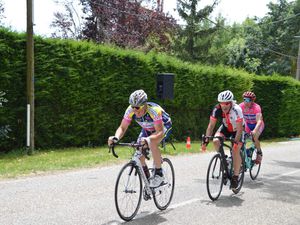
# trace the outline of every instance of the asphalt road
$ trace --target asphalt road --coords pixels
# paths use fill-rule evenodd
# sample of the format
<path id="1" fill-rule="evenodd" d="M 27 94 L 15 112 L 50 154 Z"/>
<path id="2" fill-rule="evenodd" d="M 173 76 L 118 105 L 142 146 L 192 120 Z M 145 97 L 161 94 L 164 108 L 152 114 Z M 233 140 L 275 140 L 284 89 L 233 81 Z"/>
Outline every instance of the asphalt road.
<path id="1" fill-rule="evenodd" d="M 223 187 L 223 191 L 219 199 L 213 203 L 209 198 L 206 191 L 206 174 L 208 163 L 214 153 L 192 154 L 181 156 L 171 157 L 175 169 L 176 181 L 174 197 L 169 208 L 164 211 L 159 211 L 155 206 L 153 201 L 142 201 L 140 209 L 135 219 L 127 224 L 145 225 L 152 224 L 198 224 L 228 224 L 232 225 L 239 224 L 278 224 L 300 225 L 300 141 L 291 141 L 283 142 L 264 148 L 264 156 L 260 174 L 256 181 L 251 180 L 248 171 L 245 175 L 244 185 L 240 193 L 235 195 L 229 190 L 228 186 Z M 44 225 L 48 224 L 67 225 L 93 225 L 104 224 L 108 225 L 124 223 L 117 214 L 114 203 L 114 186 L 117 175 L 122 165 L 120 165 L 47 175 L 10 180 L 0 180 L 0 225 Z"/>

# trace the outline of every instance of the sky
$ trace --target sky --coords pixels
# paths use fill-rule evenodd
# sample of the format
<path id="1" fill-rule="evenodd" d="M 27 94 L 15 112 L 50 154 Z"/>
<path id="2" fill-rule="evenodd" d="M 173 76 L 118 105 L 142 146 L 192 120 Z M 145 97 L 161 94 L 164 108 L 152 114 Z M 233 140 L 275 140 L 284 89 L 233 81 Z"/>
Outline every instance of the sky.
<path id="1" fill-rule="evenodd" d="M 256 16 L 260 18 L 267 14 L 268 10 L 266 5 L 270 2 L 277 2 L 277 0 L 220 0 L 220 2 L 214 11 L 212 18 L 216 17 L 219 13 L 228 20 L 226 21 L 231 24 L 235 22 L 241 23 L 248 17 L 252 17 Z M 63 11 L 63 7 L 55 3 L 55 0 L 33 0 L 34 8 L 34 33 L 42 36 L 46 36 L 50 37 L 51 33 L 55 31 L 49 27 L 54 18 L 54 12 Z M 12 30 L 20 32 L 26 32 L 26 0 L 1 0 L 4 6 L 4 24 L 7 27 L 11 27 Z M 176 0 L 164 0 L 164 11 L 170 13 L 176 20 L 177 18 L 179 24 L 182 24 L 178 15 L 174 9 L 176 9 Z M 200 7 L 203 6 L 212 4 L 213 0 L 200 0 Z M 74 0 L 74 6 L 78 0 Z"/>

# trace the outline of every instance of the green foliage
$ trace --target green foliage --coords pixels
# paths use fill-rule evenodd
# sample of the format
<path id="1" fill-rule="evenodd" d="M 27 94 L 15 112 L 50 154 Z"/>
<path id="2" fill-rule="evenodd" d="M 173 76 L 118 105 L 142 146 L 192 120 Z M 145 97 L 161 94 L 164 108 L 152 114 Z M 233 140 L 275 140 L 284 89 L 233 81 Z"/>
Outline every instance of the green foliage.
<path id="1" fill-rule="evenodd" d="M 262 107 L 265 124 L 265 130 L 263 134 L 266 137 L 279 137 L 297 135 L 300 133 L 300 121 L 298 113 L 300 104 L 297 102 L 299 98 L 299 94 L 300 82 L 294 80 L 292 79 L 278 76 L 274 76 L 270 77 L 263 76 L 255 77 L 253 81 L 254 81 L 253 91 L 255 92 L 257 97 L 257 101 Z"/>
<path id="2" fill-rule="evenodd" d="M 92 146 L 105 144 L 108 136 L 112 135 L 118 127 L 128 103 L 128 97 L 133 90 L 144 89 L 148 94 L 149 100 L 159 103 L 171 115 L 173 123 L 173 137 L 177 140 L 184 140 L 188 135 L 194 140 L 199 138 L 206 128 L 208 123 L 210 111 L 215 104 L 218 93 L 229 88 L 235 95 L 240 102 L 242 93 L 246 90 L 252 89 L 257 93 L 258 101 L 262 106 L 266 123 L 266 129 L 263 135 L 274 137 L 299 133 L 299 118 L 296 113 L 299 108 L 299 82 L 293 82 L 289 79 L 285 79 L 277 77 L 257 77 L 240 70 L 219 66 L 212 67 L 198 64 L 189 64 L 163 54 L 156 54 L 152 51 L 148 54 L 85 42 L 79 42 L 67 40 L 43 39 L 35 36 L 35 140 L 37 148 L 67 147 L 74 146 Z M 10 128 L 1 137 L 0 150 L 7 150 L 20 147 L 25 145 L 26 111 L 26 79 L 25 36 L 0 29 L 0 75 L 1 79 L 0 92 L 5 94 L 5 101 L 0 109 L 0 127 Z M 156 98 L 156 74 L 161 72 L 175 73 L 174 94 L 176 99 L 163 101 Z M 126 134 L 125 141 L 134 140 L 141 129 L 136 124 Z"/>

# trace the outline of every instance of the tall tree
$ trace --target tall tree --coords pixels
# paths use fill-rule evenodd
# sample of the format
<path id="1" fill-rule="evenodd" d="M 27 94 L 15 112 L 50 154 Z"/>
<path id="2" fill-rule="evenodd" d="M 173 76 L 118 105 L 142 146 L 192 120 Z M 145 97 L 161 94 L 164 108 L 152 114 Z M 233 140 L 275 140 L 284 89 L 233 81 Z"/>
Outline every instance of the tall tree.
<path id="1" fill-rule="evenodd" d="M 181 34 L 183 47 L 182 51 L 183 49 L 187 53 L 186 56 L 188 59 L 193 61 L 197 59 L 196 48 L 196 44 L 199 40 L 199 38 L 204 38 L 216 30 L 210 27 L 209 28 L 205 22 L 213 11 L 214 7 L 218 4 L 218 0 L 214 0 L 212 4 L 201 9 L 197 9 L 198 4 L 201 0 L 177 0 L 177 9 L 180 17 L 186 22 L 186 26 L 183 29 Z"/>
<path id="2" fill-rule="evenodd" d="M 259 24 L 262 31 L 262 38 L 261 42 L 265 50 L 265 54 L 261 56 L 262 60 L 262 65 L 261 72 L 269 74 L 278 73 L 283 74 L 290 75 L 294 76 L 295 70 L 295 65 L 298 47 L 298 40 L 295 39 L 294 36 L 300 35 L 300 31 L 299 27 L 300 21 L 300 0 L 292 2 L 288 2 L 287 0 L 278 0 L 278 3 L 272 3 L 272 2 L 268 4 L 269 12 L 266 16 L 262 18 Z"/>
<path id="3" fill-rule="evenodd" d="M 51 27 L 56 28 L 56 31 L 52 33 L 52 37 L 56 38 L 57 37 L 63 38 L 80 39 L 82 38 L 82 26 L 83 26 L 81 17 L 79 14 L 78 9 L 72 0 L 56 0 L 55 2 L 64 6 L 65 10 L 65 12 L 55 12 L 54 15 L 55 19 L 51 22 Z"/>
<path id="4" fill-rule="evenodd" d="M 111 43 L 124 47 L 138 47 L 143 46 L 148 38 L 156 36 L 162 44 L 168 40 L 166 33 L 171 32 L 174 28 L 176 24 L 175 20 L 159 10 L 148 9 L 143 6 L 142 5 L 143 0 L 113 0 L 109 1 L 103 0 L 80 0 L 84 6 L 84 12 L 89 13 L 83 32 L 85 38 L 98 42 Z"/>
<path id="5" fill-rule="evenodd" d="M 72 1 L 68 0 L 63 0 L 67 13 L 68 14 L 56 13 L 56 20 L 51 24 L 55 27 L 57 27 L 60 32 L 56 32 L 55 35 L 65 38 L 72 38 L 92 40 L 98 43 L 111 43 L 123 47 L 135 48 L 139 47 L 143 49 L 150 50 L 153 48 L 161 49 L 157 46 L 169 46 L 169 34 L 175 29 L 176 23 L 175 19 L 163 13 L 162 8 L 162 1 L 158 0 L 112 0 L 108 1 L 104 0 L 80 0 L 84 17 L 84 21 L 80 27 L 77 30 L 73 14 L 76 12 L 72 6 Z M 151 9 L 146 8 L 142 4 L 150 6 Z"/>

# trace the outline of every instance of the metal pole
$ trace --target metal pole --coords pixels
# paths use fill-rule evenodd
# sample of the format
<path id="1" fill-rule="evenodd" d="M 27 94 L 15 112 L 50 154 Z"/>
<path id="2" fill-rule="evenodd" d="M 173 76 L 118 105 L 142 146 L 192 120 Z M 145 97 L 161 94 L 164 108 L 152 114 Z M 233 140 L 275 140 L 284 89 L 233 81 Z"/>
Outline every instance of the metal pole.
<path id="1" fill-rule="evenodd" d="M 296 80 L 300 81 L 300 36 L 293 36 L 297 39 L 299 39 L 299 46 L 298 53 L 297 62 L 296 77 L 295 76 Z"/>
<path id="2" fill-rule="evenodd" d="M 29 155 L 33 154 L 34 150 L 34 51 L 33 30 L 33 0 L 27 0 L 27 104 L 29 104 L 29 111 L 30 115 L 28 117 L 30 121 L 29 122 L 29 130 L 30 128 L 29 135 L 30 135 L 29 140 L 29 144 L 28 153 Z"/>

